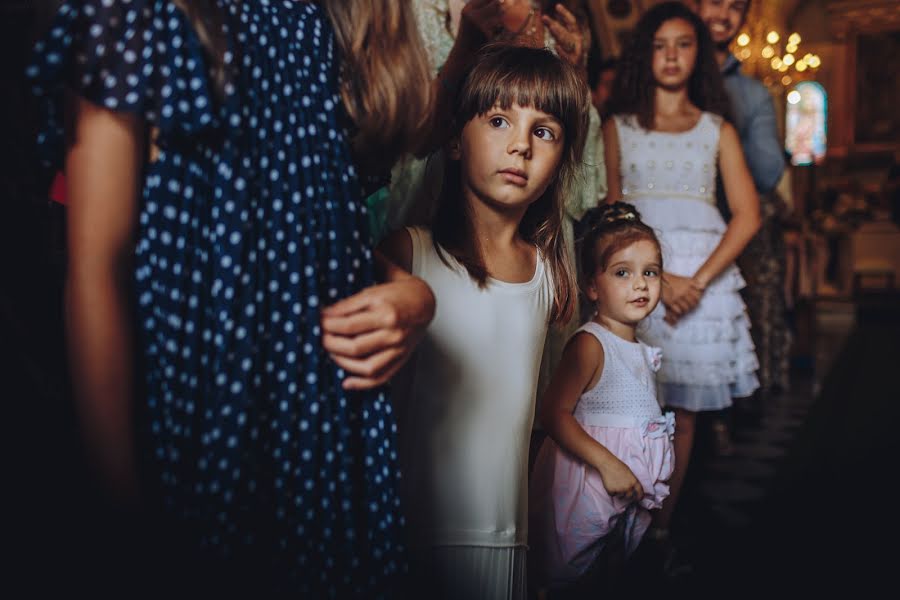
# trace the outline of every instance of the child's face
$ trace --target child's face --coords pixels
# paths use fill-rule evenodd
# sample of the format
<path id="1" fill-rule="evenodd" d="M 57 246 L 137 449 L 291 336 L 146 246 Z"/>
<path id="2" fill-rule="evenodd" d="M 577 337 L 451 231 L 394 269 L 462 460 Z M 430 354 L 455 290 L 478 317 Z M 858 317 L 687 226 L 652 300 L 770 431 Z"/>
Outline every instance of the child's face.
<path id="1" fill-rule="evenodd" d="M 681 18 L 675 18 L 664 22 L 656 32 L 653 42 L 653 57 L 652 61 L 653 75 L 657 85 L 667 89 L 676 89 L 685 85 L 693 72 L 698 52 L 698 45 L 695 31 L 692 25 L 687 21 Z"/>
<path id="2" fill-rule="evenodd" d="M 469 195 L 499 208 L 525 209 L 542 195 L 556 175 L 564 149 L 564 132 L 562 124 L 553 116 L 533 108 L 513 104 L 507 111 L 496 105 L 483 115 L 475 116 L 464 126 L 457 143 L 451 144 L 451 158 L 461 160 L 462 189 Z"/>
<path id="3" fill-rule="evenodd" d="M 610 320 L 633 327 L 654 310 L 660 298 L 661 284 L 661 261 L 658 247 L 651 240 L 639 240 L 612 254 L 605 269 L 598 268 L 586 291 L 589 298 L 597 305 L 598 313 Z"/>

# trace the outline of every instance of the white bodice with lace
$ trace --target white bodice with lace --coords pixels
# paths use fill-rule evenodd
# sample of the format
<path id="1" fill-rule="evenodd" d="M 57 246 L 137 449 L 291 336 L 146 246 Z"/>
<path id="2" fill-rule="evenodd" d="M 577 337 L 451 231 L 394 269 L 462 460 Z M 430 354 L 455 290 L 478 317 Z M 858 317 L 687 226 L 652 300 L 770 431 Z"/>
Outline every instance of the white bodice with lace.
<path id="1" fill-rule="evenodd" d="M 703 112 L 692 130 L 676 133 L 644 130 L 639 126 L 635 117 L 620 115 L 614 116 L 619 140 L 622 192 L 625 202 L 634 202 L 637 198 L 658 197 L 669 199 L 682 197 L 696 199 L 715 205 L 715 183 L 719 137 L 722 118 L 717 115 Z"/>
<path id="2" fill-rule="evenodd" d="M 603 346 L 604 356 L 603 372 L 597 384 L 580 396 L 574 412 L 575 419 L 588 420 L 595 415 L 611 415 L 641 419 L 652 419 L 662 415 L 657 401 L 655 371 L 660 367 L 661 351 L 642 342 L 629 342 L 616 335 L 594 321 L 590 321 L 577 330 L 593 334 Z"/>

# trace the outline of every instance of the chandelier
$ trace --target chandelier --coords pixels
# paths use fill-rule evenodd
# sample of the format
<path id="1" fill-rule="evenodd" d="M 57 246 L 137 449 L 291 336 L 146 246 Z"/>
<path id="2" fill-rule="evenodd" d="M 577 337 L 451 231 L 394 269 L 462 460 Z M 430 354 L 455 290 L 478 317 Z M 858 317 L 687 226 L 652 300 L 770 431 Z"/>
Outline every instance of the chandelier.
<path id="1" fill-rule="evenodd" d="M 793 82 L 813 78 L 821 65 L 821 57 L 812 53 L 801 54 L 800 45 L 802 40 L 800 35 L 795 32 L 786 37 L 774 29 L 767 30 L 764 24 L 760 24 L 755 31 L 744 30 L 736 37 L 734 54 L 742 63 L 749 74 L 760 79 L 768 86 L 790 86 Z"/>

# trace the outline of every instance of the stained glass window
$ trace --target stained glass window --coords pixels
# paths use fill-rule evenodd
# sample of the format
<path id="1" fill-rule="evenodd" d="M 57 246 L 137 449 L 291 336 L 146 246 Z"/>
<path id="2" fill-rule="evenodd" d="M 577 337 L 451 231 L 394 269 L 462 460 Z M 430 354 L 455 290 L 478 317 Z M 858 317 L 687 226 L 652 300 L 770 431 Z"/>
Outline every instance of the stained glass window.
<path id="1" fill-rule="evenodd" d="M 792 165 L 808 165 L 818 163 L 825 157 L 826 151 L 827 94 L 821 85 L 815 82 L 806 81 L 798 83 L 787 95 L 786 126 L 785 148 L 790 153 Z"/>

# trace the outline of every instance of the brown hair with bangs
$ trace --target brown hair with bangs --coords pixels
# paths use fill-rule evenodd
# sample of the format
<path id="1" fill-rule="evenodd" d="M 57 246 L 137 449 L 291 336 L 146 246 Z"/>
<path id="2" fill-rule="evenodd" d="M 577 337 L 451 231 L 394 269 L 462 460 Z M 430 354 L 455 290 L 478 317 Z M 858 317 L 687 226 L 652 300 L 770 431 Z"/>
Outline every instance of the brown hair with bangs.
<path id="1" fill-rule="evenodd" d="M 581 267 L 581 288 L 586 291 L 588 283 L 599 269 L 605 270 L 613 254 L 622 249 L 638 241 L 647 240 L 655 244 L 660 253 L 660 268 L 662 268 L 662 253 L 660 243 L 653 229 L 641 220 L 640 214 L 632 204 L 617 202 L 590 209 L 586 212 L 581 221 L 581 225 L 584 232 L 578 241 L 578 249 Z"/>
<path id="2" fill-rule="evenodd" d="M 564 132 L 562 157 L 556 174 L 543 194 L 528 207 L 519 225 L 519 235 L 526 241 L 535 245 L 548 265 L 555 290 L 551 322 L 565 322 L 573 313 L 577 287 L 572 267 L 567 257 L 562 228 L 565 198 L 570 194 L 580 163 L 588 124 L 589 90 L 575 69 L 548 50 L 492 43 L 481 50 L 475 64 L 462 84 L 455 104 L 453 134 L 459 136 L 464 126 L 475 117 L 485 114 L 495 106 L 508 109 L 514 104 L 535 109 L 553 116 L 561 123 Z M 445 166 L 444 179 L 432 228 L 435 248 L 446 263 L 445 251 L 455 258 L 481 286 L 486 285 L 488 276 L 479 246 L 472 233 L 470 217 L 463 201 L 460 161 L 448 159 Z"/>

